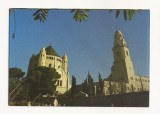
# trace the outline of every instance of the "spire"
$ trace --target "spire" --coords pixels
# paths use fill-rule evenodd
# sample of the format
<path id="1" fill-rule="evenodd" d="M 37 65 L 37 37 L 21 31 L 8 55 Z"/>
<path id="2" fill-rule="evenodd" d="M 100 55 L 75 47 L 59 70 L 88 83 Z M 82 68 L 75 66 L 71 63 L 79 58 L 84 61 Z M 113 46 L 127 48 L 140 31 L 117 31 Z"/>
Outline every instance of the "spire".
<path id="1" fill-rule="evenodd" d="M 62 58 L 63 59 L 68 60 L 67 54 L 65 53 Z"/>
<path id="2" fill-rule="evenodd" d="M 40 50 L 40 53 L 46 54 L 46 51 L 44 47 Z"/>
<path id="3" fill-rule="evenodd" d="M 114 37 L 116 39 L 122 39 L 123 37 L 123 35 L 121 31 L 120 30 L 116 30 Z"/>
<path id="4" fill-rule="evenodd" d="M 88 72 L 88 76 L 90 76 L 89 70 Z"/>
<path id="5" fill-rule="evenodd" d="M 120 30 L 116 30 L 115 34 L 114 35 L 114 47 L 119 47 L 123 46 L 128 47 L 126 42 L 121 31 Z"/>

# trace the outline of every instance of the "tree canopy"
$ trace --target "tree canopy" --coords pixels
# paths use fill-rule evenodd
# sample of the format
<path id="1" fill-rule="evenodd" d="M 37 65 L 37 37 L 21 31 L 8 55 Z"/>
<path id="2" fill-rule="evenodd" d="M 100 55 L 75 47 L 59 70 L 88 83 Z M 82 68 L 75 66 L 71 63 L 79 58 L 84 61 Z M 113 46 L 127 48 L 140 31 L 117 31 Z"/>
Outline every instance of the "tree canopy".
<path id="1" fill-rule="evenodd" d="M 24 73 L 20 68 L 12 67 L 14 68 L 9 68 L 9 94 L 20 82 L 20 78 L 21 78 L 25 75 L 25 71 Z"/>
<path id="2" fill-rule="evenodd" d="M 101 75 L 100 72 L 98 76 L 99 82 L 99 92 L 97 92 L 101 95 L 103 91 L 104 87 L 103 78 L 102 80 Z"/>
<path id="3" fill-rule="evenodd" d="M 75 94 L 76 92 L 76 77 L 74 76 L 72 76 L 72 83 L 71 94 L 72 98 Z"/>
<path id="4" fill-rule="evenodd" d="M 15 77 L 19 78 L 23 77 L 25 73 L 26 72 L 23 72 L 20 68 L 12 67 L 14 68 L 9 68 L 9 76 L 12 77 L 17 78 Z"/>
<path id="5" fill-rule="evenodd" d="M 24 89 L 27 96 L 25 97 L 30 100 L 34 100 L 37 96 L 46 94 L 53 95 L 55 91 L 56 87 L 55 83 L 60 77 L 60 76 L 56 71 L 54 68 L 43 67 L 39 67 L 30 72 L 28 76 L 29 78 L 29 80 L 27 82 L 24 86 L 25 89 Z"/>
<path id="6" fill-rule="evenodd" d="M 86 80 L 85 79 L 83 84 L 82 82 L 82 91 L 86 93 L 91 96 L 93 96 L 95 91 L 94 86 L 94 81 L 92 77 L 88 71 L 88 74 Z"/>

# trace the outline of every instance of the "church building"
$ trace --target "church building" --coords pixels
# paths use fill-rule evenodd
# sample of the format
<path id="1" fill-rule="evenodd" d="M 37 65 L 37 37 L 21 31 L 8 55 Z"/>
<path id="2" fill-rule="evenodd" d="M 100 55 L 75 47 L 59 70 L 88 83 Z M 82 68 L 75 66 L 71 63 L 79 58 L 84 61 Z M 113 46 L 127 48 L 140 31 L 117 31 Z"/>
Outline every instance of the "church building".
<path id="1" fill-rule="evenodd" d="M 113 64 L 111 68 L 111 73 L 108 78 L 104 80 L 104 94 L 107 95 L 112 94 L 116 94 L 132 92 L 149 91 L 149 78 L 145 76 L 140 76 L 136 74 L 135 73 L 134 67 L 131 59 L 130 52 L 129 48 L 126 41 L 121 32 L 122 31 L 116 31 L 114 37 L 114 45 L 112 49 L 113 52 L 114 60 Z"/>
<path id="2" fill-rule="evenodd" d="M 56 70 L 60 75 L 61 77 L 57 80 L 56 85 L 57 85 L 56 90 L 60 94 L 62 94 L 66 92 L 71 88 L 70 79 L 70 75 L 68 69 L 68 58 L 66 54 L 61 58 L 53 48 L 50 44 L 49 46 L 45 48 L 44 46 L 37 55 L 34 55 L 34 53 L 30 59 L 28 70 L 28 74 L 30 72 L 37 67 L 41 66 L 48 67 L 56 69 Z"/>

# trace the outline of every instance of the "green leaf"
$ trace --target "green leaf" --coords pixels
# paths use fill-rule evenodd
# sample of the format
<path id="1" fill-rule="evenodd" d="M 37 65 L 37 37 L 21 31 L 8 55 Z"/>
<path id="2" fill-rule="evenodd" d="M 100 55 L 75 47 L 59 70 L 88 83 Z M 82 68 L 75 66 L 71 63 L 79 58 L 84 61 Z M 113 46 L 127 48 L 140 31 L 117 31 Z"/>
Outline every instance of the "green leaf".
<path id="1" fill-rule="evenodd" d="M 129 13 L 129 20 L 131 20 L 132 19 L 134 14 L 134 10 L 130 10 Z"/>
<path id="2" fill-rule="evenodd" d="M 80 9 L 75 9 L 70 11 L 72 12 L 70 13 L 74 13 L 73 19 L 76 21 L 83 22 L 81 21 L 86 21 L 88 17 L 88 16 L 87 12 L 90 10 Z"/>
<path id="3" fill-rule="evenodd" d="M 124 12 L 124 19 L 127 20 L 127 13 L 125 9 Z"/>
<path id="4" fill-rule="evenodd" d="M 41 11 L 39 9 L 32 15 L 35 16 Z"/>
<path id="5" fill-rule="evenodd" d="M 129 20 L 130 21 L 133 17 L 135 13 L 135 11 L 139 11 L 137 10 L 124 10 L 124 17 L 126 21 Z"/>
<path id="6" fill-rule="evenodd" d="M 34 20 L 38 21 L 39 19 L 39 21 L 44 23 L 47 19 L 46 18 L 48 14 L 48 9 L 39 9 L 33 14 Z"/>
<path id="7" fill-rule="evenodd" d="M 128 9 L 124 9 L 123 11 L 123 15 L 126 22 L 127 21 L 130 20 L 128 21 L 132 20 L 132 19 L 134 16 L 136 12 L 141 13 L 141 10 L 136 10 Z M 120 9 L 116 9 L 116 18 L 118 18 L 120 14 L 121 10 Z M 115 10 L 108 10 L 106 11 L 112 12 Z"/>
<path id="8" fill-rule="evenodd" d="M 116 19 L 120 14 L 120 10 L 116 10 Z"/>

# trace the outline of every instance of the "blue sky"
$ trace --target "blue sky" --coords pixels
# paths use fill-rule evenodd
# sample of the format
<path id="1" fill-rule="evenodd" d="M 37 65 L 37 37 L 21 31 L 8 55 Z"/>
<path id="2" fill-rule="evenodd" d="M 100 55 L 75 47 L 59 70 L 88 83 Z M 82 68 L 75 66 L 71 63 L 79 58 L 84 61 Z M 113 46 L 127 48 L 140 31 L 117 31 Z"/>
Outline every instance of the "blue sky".
<path id="1" fill-rule="evenodd" d="M 126 40 L 130 50 L 131 56 L 135 69 L 135 73 L 142 75 L 149 76 L 149 20 L 149 11 L 142 11 L 141 14 L 137 13 L 131 21 L 125 21 L 122 14 L 116 20 L 115 15 L 115 11 L 110 13 L 105 10 L 90 10 L 88 20 L 85 22 L 77 22 L 73 20 L 73 14 L 68 10 L 50 10 L 47 19 L 46 23 L 41 23 L 38 21 L 34 21 L 32 16 L 35 10 L 20 9 L 15 9 L 16 19 L 16 32 L 15 39 L 12 39 L 12 34 L 15 26 L 14 21 L 13 12 L 10 16 L 10 34 L 9 32 L 10 40 L 10 58 L 9 67 L 16 67 L 20 68 L 27 73 L 28 66 L 30 58 L 32 54 L 38 54 L 42 47 L 46 47 L 51 44 L 60 56 L 63 56 L 64 53 L 67 53 L 69 60 L 69 69 L 70 75 L 75 75 L 78 83 L 81 83 L 87 77 L 88 70 L 96 82 L 98 79 L 98 71 L 102 76 L 102 78 L 107 78 L 111 71 L 111 67 L 113 63 L 113 55 L 112 51 L 114 36 L 114 32 L 116 31 L 116 27 L 121 30 Z"/>

